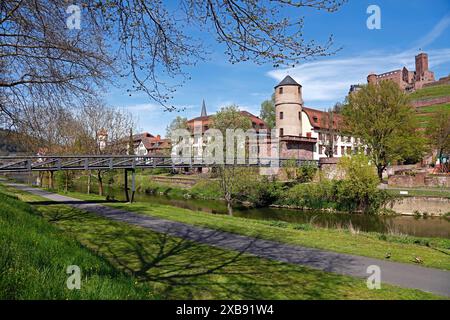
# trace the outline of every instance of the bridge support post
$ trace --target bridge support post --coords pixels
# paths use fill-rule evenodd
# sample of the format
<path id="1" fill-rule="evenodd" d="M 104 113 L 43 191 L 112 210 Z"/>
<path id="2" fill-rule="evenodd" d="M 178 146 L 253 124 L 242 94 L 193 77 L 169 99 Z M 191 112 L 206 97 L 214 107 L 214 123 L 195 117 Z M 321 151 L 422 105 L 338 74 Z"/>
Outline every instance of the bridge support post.
<path id="1" fill-rule="evenodd" d="M 134 197 L 136 188 L 135 179 L 135 171 L 136 170 L 132 169 L 132 184 L 131 189 L 132 193 L 131 194 L 131 198 L 130 202 L 132 203 L 134 201 Z"/>
<path id="2" fill-rule="evenodd" d="M 130 202 L 128 190 L 128 169 L 124 169 L 124 189 L 126 202 Z"/>

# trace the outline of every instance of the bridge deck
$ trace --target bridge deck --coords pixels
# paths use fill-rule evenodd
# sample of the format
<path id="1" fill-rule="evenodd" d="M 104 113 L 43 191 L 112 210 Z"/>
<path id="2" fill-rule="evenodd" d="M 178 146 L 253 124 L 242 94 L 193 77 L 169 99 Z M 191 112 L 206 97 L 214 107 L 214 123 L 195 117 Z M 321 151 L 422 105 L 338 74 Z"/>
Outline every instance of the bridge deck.
<path id="1" fill-rule="evenodd" d="M 200 157 L 193 157 L 185 158 L 179 157 L 159 156 L 97 155 L 87 155 L 61 156 L 56 155 L 52 156 L 8 156 L 0 157 L 0 172 L 19 172 L 42 171 L 77 170 L 95 170 L 102 169 L 106 170 L 121 169 L 180 168 L 191 168 L 214 167 L 219 165 L 219 164 Z M 244 159 L 235 159 L 233 163 L 225 163 L 226 166 L 265 167 L 283 167 L 288 161 L 292 162 L 292 159 L 270 158 L 246 158 Z M 296 160 L 296 165 L 299 166 L 306 163 L 313 163 L 317 165 L 317 161 L 311 160 Z"/>

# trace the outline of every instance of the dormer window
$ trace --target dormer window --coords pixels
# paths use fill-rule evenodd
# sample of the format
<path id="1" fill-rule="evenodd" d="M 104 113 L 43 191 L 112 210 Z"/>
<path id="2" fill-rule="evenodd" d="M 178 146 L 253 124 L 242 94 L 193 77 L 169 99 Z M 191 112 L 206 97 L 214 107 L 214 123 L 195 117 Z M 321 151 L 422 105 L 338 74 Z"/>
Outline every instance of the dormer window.
<path id="1" fill-rule="evenodd" d="M 313 121 L 317 123 L 318 122 L 318 118 L 319 117 L 315 116 L 313 117 Z"/>

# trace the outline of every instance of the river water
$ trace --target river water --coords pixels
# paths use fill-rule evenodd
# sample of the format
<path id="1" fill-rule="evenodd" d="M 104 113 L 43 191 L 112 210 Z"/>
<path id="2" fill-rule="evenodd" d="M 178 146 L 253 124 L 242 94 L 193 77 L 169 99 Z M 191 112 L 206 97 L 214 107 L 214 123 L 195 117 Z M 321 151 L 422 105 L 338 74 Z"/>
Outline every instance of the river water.
<path id="1" fill-rule="evenodd" d="M 260 208 L 254 208 L 236 207 L 234 210 L 234 216 L 243 217 L 252 219 L 282 221 L 294 223 L 311 223 L 322 227 L 335 228 L 344 228 L 351 224 L 356 229 L 363 231 L 371 231 L 385 233 L 391 232 L 424 237 L 437 237 L 450 238 L 450 218 L 446 217 L 435 217 L 419 218 L 412 216 L 387 216 L 367 215 L 355 213 L 332 213 L 320 211 L 300 210 L 268 207 Z M 154 195 L 142 193 L 135 193 L 135 201 L 142 202 L 148 202 L 169 205 L 196 211 L 200 211 L 211 214 L 227 214 L 226 207 L 224 201 L 214 200 L 188 199 L 181 197 L 172 197 L 161 195 Z M 125 200 L 124 192 L 120 190 L 114 189 L 109 190 L 105 185 L 105 190 L 108 194 L 113 195 L 116 200 Z M 73 191 L 86 192 L 86 185 L 77 184 L 73 187 Z M 13 177 L 19 181 L 26 182 L 23 176 Z"/>
<path id="2" fill-rule="evenodd" d="M 439 237 L 450 238 L 450 218 L 438 217 L 417 218 L 413 216 L 387 216 L 369 215 L 354 213 L 332 213 L 320 211 L 301 210 L 269 207 L 259 208 L 254 208 L 236 207 L 234 210 L 234 216 L 263 220 L 275 220 L 296 223 L 311 223 L 322 227 L 337 228 L 347 227 L 351 223 L 354 228 L 363 231 L 372 231 L 384 233 L 392 232 L 424 237 Z M 171 197 L 163 195 L 154 195 L 142 193 L 135 193 L 135 201 L 140 202 L 149 202 L 174 206 L 212 214 L 227 214 L 225 202 L 216 200 L 186 199 L 182 197 Z M 122 190 L 106 190 L 111 195 L 118 200 L 126 199 Z M 78 186 L 74 189 L 85 193 L 85 186 Z"/>

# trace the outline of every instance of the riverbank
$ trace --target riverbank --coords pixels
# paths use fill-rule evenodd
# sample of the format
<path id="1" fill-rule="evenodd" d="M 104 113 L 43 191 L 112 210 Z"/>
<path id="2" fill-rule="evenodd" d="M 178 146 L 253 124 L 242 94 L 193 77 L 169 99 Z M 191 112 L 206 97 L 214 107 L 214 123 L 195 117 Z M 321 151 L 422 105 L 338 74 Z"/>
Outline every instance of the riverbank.
<path id="1" fill-rule="evenodd" d="M 422 212 L 413 215 L 373 214 L 365 214 L 349 212 L 338 212 L 333 209 L 317 209 L 311 210 L 290 205 L 251 206 L 236 204 L 234 208 L 234 216 L 260 220 L 271 220 L 296 224 L 312 224 L 316 226 L 331 229 L 347 229 L 351 228 L 362 232 L 374 232 L 392 235 L 407 235 L 421 237 L 433 237 L 450 238 L 450 217 L 436 217 L 426 212 Z M 173 206 L 190 210 L 218 214 L 227 214 L 226 203 L 222 200 L 213 200 L 215 192 L 211 187 L 211 182 L 206 179 L 201 179 L 196 184 L 195 188 L 177 188 L 170 184 L 154 183 L 152 189 L 139 189 L 135 194 L 134 201 L 143 202 L 149 202 Z M 119 183 L 119 187 L 108 185 L 103 189 L 107 199 L 122 201 L 126 199 L 125 194 Z M 87 193 L 86 181 L 76 181 L 71 186 L 70 190 L 82 193 Z M 98 190 L 94 184 L 91 188 L 91 193 L 97 194 Z M 146 181 L 153 181 L 154 175 L 147 175 Z M 16 177 L 18 182 L 28 182 L 20 177 Z M 165 176 L 165 180 L 171 181 L 171 176 Z"/>
<path id="2" fill-rule="evenodd" d="M 450 270 L 450 239 L 413 237 L 405 235 L 393 235 L 370 232 L 362 232 L 352 227 L 337 229 L 320 228 L 310 224 L 296 224 L 279 221 L 270 221 L 256 220 L 197 212 L 171 206 L 141 202 L 132 204 L 120 202 L 106 202 L 105 205 L 137 212 L 148 215 L 199 226 L 270 240 L 344 253 L 384 259 L 389 255 L 389 260 L 407 263 L 417 263 L 417 258 L 425 266 Z M 60 192 L 75 198 L 94 201 L 104 201 L 104 197 L 73 192 L 65 193 Z"/>
<path id="3" fill-rule="evenodd" d="M 6 292 L 15 294 L 9 298 L 26 297 L 56 299 L 72 299 L 64 285 L 65 281 L 51 282 L 45 286 L 45 278 L 39 273 L 32 270 L 47 270 L 45 266 L 52 265 L 60 256 L 60 250 L 54 250 L 48 246 L 48 241 L 57 244 L 67 238 L 81 242 L 84 250 L 108 260 L 116 268 L 132 275 L 128 279 L 135 280 L 130 284 L 130 290 L 137 289 L 138 295 L 128 295 L 125 291 L 114 296 L 115 299 L 150 299 L 156 297 L 162 299 L 436 299 L 441 297 L 417 290 L 400 288 L 383 283 L 381 290 L 371 290 L 367 289 L 365 280 L 323 272 L 304 267 L 269 260 L 182 240 L 176 237 L 166 236 L 121 222 L 117 222 L 61 204 L 51 203 L 44 198 L 10 188 L 0 187 L 0 192 L 16 195 L 21 200 L 29 203 L 29 205 L 7 196 L 10 205 L 1 207 L 7 213 L 0 215 L 1 223 L 7 228 L 1 228 L 0 232 L 14 232 L 18 236 L 8 242 L 13 246 L 20 241 L 26 242 L 27 235 L 40 234 L 40 229 L 24 220 L 17 226 L 4 219 L 14 219 L 19 215 L 25 219 L 30 219 L 44 226 L 58 231 L 48 239 L 34 238 L 32 253 L 29 245 L 22 246 L 13 259 L 18 262 L 10 272 L 2 274 L 0 297 Z M 69 291 L 75 293 L 83 292 L 91 296 L 86 298 L 104 297 L 97 293 L 109 288 L 97 286 L 96 291 L 86 290 L 85 284 L 93 280 L 97 269 L 93 267 L 82 279 L 82 290 Z M 18 273 L 24 266 L 17 257 L 31 256 L 40 256 L 35 264 L 27 265 L 30 272 Z M 80 264 L 79 255 L 72 255 L 75 251 L 71 251 L 73 261 L 67 260 L 62 263 L 59 276 L 66 277 L 64 267 L 65 263 Z M 54 293 L 58 291 L 45 291 L 50 285 L 60 287 L 67 294 L 62 296 Z M 80 267 L 86 272 L 84 268 L 90 266 L 83 263 Z M 111 277 L 110 282 L 114 284 L 117 278 Z M 16 282 L 8 281 L 15 276 Z"/>

